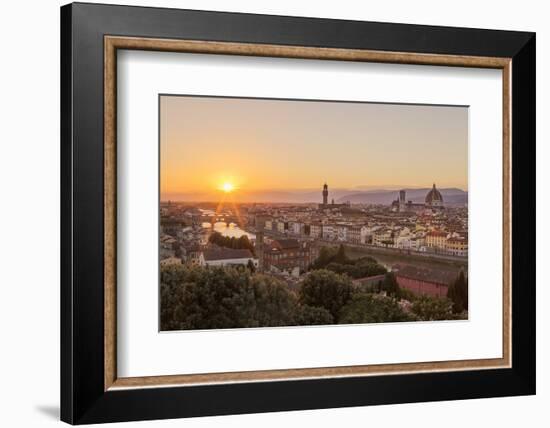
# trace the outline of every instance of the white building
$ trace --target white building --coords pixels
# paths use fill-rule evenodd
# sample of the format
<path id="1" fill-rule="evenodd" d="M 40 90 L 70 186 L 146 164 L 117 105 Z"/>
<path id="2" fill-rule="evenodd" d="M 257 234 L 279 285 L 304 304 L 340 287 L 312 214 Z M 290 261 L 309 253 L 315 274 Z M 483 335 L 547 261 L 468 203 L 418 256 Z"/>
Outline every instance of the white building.
<path id="1" fill-rule="evenodd" d="M 373 236 L 373 245 L 387 247 L 393 247 L 395 244 L 393 231 L 389 229 L 382 229 L 375 232 Z"/>
<path id="2" fill-rule="evenodd" d="M 349 225 L 336 225 L 334 228 L 334 232 L 335 238 L 339 241 L 345 242 L 347 239 L 348 235 L 348 231 Z"/>
<path id="3" fill-rule="evenodd" d="M 395 240 L 395 246 L 400 249 L 411 249 L 411 237 L 409 236 L 398 236 Z"/>
<path id="4" fill-rule="evenodd" d="M 318 238 L 322 236 L 322 224 L 318 223 L 314 223 L 310 224 L 310 237 L 314 238 Z"/>
<path id="5" fill-rule="evenodd" d="M 294 222 L 289 222 L 289 230 L 292 234 L 296 235 L 300 235 L 303 234 L 304 226 L 304 224 L 296 221 L 292 221 Z"/>
<path id="6" fill-rule="evenodd" d="M 322 235 L 323 239 L 329 240 L 333 240 L 336 238 L 336 234 L 337 234 L 335 226 L 330 224 L 325 224 L 323 225 L 322 226 Z"/>

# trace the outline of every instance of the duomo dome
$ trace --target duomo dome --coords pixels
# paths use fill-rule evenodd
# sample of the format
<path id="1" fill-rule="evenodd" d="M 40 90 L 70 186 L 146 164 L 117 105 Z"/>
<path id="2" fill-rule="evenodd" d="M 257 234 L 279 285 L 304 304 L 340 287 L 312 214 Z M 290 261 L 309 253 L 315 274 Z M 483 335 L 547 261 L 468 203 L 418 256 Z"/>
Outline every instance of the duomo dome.
<path id="1" fill-rule="evenodd" d="M 441 206 L 443 203 L 443 199 L 441 194 L 436 188 L 435 182 L 432 189 L 428 192 L 425 199 L 425 203 L 430 206 Z"/>

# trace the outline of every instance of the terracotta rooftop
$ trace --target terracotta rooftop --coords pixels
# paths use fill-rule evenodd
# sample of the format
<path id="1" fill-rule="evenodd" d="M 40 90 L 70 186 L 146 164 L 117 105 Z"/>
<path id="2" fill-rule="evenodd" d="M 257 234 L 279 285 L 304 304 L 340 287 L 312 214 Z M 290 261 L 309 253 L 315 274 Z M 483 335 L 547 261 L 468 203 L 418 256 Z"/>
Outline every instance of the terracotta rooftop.
<path id="1" fill-rule="evenodd" d="M 298 248 L 300 247 L 299 242 L 295 239 L 281 239 L 273 241 L 272 246 L 282 249 L 289 249 Z"/>
<path id="2" fill-rule="evenodd" d="M 427 236 L 433 236 L 446 237 L 447 235 L 447 233 L 446 232 L 438 231 L 432 231 L 427 233 Z"/>
<path id="3" fill-rule="evenodd" d="M 448 242 L 462 242 L 466 243 L 468 242 L 465 238 L 461 237 L 452 237 L 447 239 Z"/>

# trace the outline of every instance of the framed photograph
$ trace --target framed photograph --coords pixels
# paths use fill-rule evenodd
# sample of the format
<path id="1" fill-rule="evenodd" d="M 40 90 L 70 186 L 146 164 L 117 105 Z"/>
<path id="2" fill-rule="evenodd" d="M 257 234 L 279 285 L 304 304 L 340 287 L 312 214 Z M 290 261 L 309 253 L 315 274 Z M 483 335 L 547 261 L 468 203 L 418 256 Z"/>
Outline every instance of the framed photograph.
<path id="1" fill-rule="evenodd" d="M 61 7 L 61 250 L 61 419 L 76 424 L 535 394 L 535 39 L 534 33 L 75 3 Z"/>

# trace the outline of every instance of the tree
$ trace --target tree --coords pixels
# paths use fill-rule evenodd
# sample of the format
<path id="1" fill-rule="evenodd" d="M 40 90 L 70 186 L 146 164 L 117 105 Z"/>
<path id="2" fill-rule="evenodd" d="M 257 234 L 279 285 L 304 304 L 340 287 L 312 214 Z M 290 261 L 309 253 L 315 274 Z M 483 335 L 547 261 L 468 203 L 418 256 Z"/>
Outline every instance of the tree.
<path id="1" fill-rule="evenodd" d="M 394 273 L 393 272 L 390 272 L 386 273 L 383 281 L 381 286 L 381 290 L 386 292 L 388 295 L 398 297 L 400 296 L 400 289 Z"/>
<path id="2" fill-rule="evenodd" d="M 289 290 L 284 282 L 262 275 L 251 275 L 248 269 L 192 267 L 182 266 L 166 266 L 161 268 L 161 330 L 233 328 L 294 325 L 298 302 L 296 295 Z"/>
<path id="3" fill-rule="evenodd" d="M 343 264 L 354 264 L 354 261 L 348 258 L 346 254 L 344 245 L 340 244 L 337 248 L 335 247 L 329 247 L 325 246 L 320 249 L 319 254 L 317 258 L 312 264 L 312 269 L 321 269 L 325 268 L 328 264 L 332 263 Z"/>
<path id="4" fill-rule="evenodd" d="M 345 252 L 345 248 L 343 244 L 340 244 L 336 253 L 331 261 L 332 262 L 342 264 L 347 264 L 351 263 L 351 261 L 347 256 Z"/>
<path id="5" fill-rule="evenodd" d="M 364 293 L 359 293 L 354 295 L 351 301 L 342 308 L 339 319 L 340 324 L 378 323 L 385 322 L 398 322 L 415 320 L 415 319 L 401 308 L 397 300 L 391 297 L 376 294 Z"/>
<path id="6" fill-rule="evenodd" d="M 352 278 L 362 278 L 372 276 L 380 275 L 386 273 L 386 268 L 376 263 L 371 263 L 363 260 L 353 264 L 343 264 L 332 262 L 326 265 L 325 269 L 335 272 L 335 273 L 346 274 Z"/>
<path id="7" fill-rule="evenodd" d="M 302 325 L 325 325 L 334 323 L 334 317 L 326 308 L 300 303 L 297 295 L 288 288 L 287 284 L 269 275 L 253 274 L 246 268 L 185 266 L 185 265 L 161 266 L 161 330 L 211 329 L 263 327 Z"/>
<path id="8" fill-rule="evenodd" d="M 331 248 L 326 246 L 322 246 L 320 250 L 317 258 L 312 264 L 311 268 L 314 269 L 321 269 L 325 267 L 333 260 L 335 253 L 335 251 Z"/>
<path id="9" fill-rule="evenodd" d="M 161 307 L 166 317 L 161 317 L 162 329 L 200 329 L 245 327 L 255 323 L 252 311 L 254 300 L 254 295 L 248 276 L 245 272 L 234 269 L 191 267 L 183 267 L 182 276 L 176 281 L 171 281 L 161 274 Z"/>
<path id="10" fill-rule="evenodd" d="M 406 300 L 410 302 L 417 300 L 420 296 L 419 296 L 412 291 L 405 288 L 400 287 L 399 290 L 399 298 L 402 300 Z"/>
<path id="11" fill-rule="evenodd" d="M 322 269 L 326 269 L 341 274 L 346 274 L 352 278 L 360 278 L 378 275 L 385 273 L 386 269 L 382 265 L 378 264 L 376 260 L 370 257 L 363 257 L 353 260 L 347 257 L 344 246 L 342 244 L 337 248 L 322 247 L 317 258 L 311 266 L 311 270 Z"/>
<path id="12" fill-rule="evenodd" d="M 453 302 L 453 312 L 460 313 L 468 310 L 468 287 L 463 270 L 461 270 L 454 282 L 450 286 L 447 293 L 447 297 Z"/>
<path id="13" fill-rule="evenodd" d="M 180 306 L 179 302 L 183 301 L 184 287 L 180 286 L 185 278 L 186 270 L 183 265 L 170 265 L 166 266 L 161 266 L 161 280 L 160 295 L 161 303 L 160 307 L 161 313 L 161 330 L 169 330 L 178 329 L 178 320 L 180 313 Z"/>
<path id="14" fill-rule="evenodd" d="M 247 235 L 243 235 L 239 238 L 233 237 L 227 237 L 216 231 L 215 231 L 210 234 L 209 238 L 209 242 L 216 245 L 223 247 L 234 249 L 249 249 L 255 255 L 255 250 L 253 245 L 249 240 Z"/>
<path id="15" fill-rule="evenodd" d="M 268 275 L 257 274 L 251 277 L 251 283 L 254 294 L 253 311 L 254 326 L 266 327 L 295 325 L 298 308 L 298 300 L 296 295 L 289 291 L 285 283 Z"/>
<path id="16" fill-rule="evenodd" d="M 427 321 L 448 320 L 455 319 L 452 309 L 453 303 L 450 299 L 444 298 L 431 297 L 424 295 L 415 300 L 412 305 L 411 310 L 420 320 Z"/>
<path id="17" fill-rule="evenodd" d="M 302 305 L 306 305 L 325 308 L 331 315 L 337 322 L 339 310 L 351 299 L 352 289 L 351 280 L 347 276 L 337 274 L 327 270 L 323 269 L 313 271 L 308 274 L 301 284 L 299 292 L 299 300 Z"/>
<path id="18" fill-rule="evenodd" d="M 364 256 L 355 260 L 355 263 L 358 264 L 377 264 L 378 262 L 377 260 L 372 257 L 368 256 Z"/>
<path id="19" fill-rule="evenodd" d="M 334 324 L 334 320 L 332 316 L 329 311 L 324 308 L 320 307 L 314 307 L 307 305 L 299 305 L 296 313 L 295 324 L 298 325 L 323 325 Z"/>

